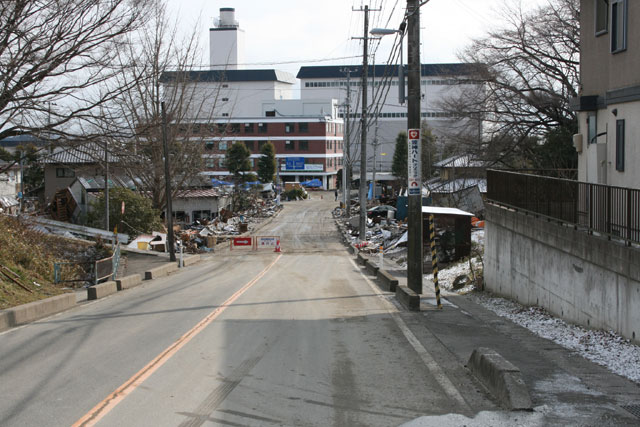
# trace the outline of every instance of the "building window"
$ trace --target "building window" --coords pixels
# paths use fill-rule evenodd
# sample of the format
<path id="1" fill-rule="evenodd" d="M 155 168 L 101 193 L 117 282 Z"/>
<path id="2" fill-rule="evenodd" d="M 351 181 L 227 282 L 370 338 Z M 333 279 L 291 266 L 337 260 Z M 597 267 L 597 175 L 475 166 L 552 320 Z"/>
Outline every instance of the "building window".
<path id="1" fill-rule="evenodd" d="M 259 141 L 258 144 L 258 150 L 261 151 L 264 146 L 268 141 Z"/>
<path id="2" fill-rule="evenodd" d="M 627 35 L 627 0 L 611 0 L 611 52 L 614 53 L 622 51 L 626 49 Z"/>
<path id="3" fill-rule="evenodd" d="M 223 99 L 222 97 L 222 101 L 224 102 L 229 101 L 229 98 L 224 97 Z"/>
<path id="4" fill-rule="evenodd" d="M 595 112 L 591 112 L 590 114 L 589 112 L 587 119 L 588 129 L 587 136 L 588 138 L 587 143 L 589 144 L 593 143 L 597 143 L 597 116 Z"/>
<path id="5" fill-rule="evenodd" d="M 308 123 L 304 122 L 306 123 L 298 123 L 298 129 L 300 133 L 308 133 L 309 130 Z"/>
<path id="6" fill-rule="evenodd" d="M 254 123 L 245 123 L 244 126 L 244 132 L 245 134 L 249 134 L 254 133 Z"/>
<path id="7" fill-rule="evenodd" d="M 206 168 L 212 169 L 210 168 L 215 168 L 215 159 L 213 158 L 207 158 L 205 161 Z"/>
<path id="8" fill-rule="evenodd" d="M 219 144 L 219 149 L 220 151 L 224 151 L 227 150 L 227 145 L 228 147 L 227 141 L 220 141 Z"/>
<path id="9" fill-rule="evenodd" d="M 261 133 L 267 133 L 267 124 L 265 123 L 258 123 L 258 132 Z"/>
<path id="10" fill-rule="evenodd" d="M 209 151 L 213 150 L 215 147 L 215 142 L 211 141 L 206 141 L 205 144 L 205 149 Z"/>
<path id="11" fill-rule="evenodd" d="M 244 141 L 245 146 L 251 151 L 255 150 L 254 149 L 254 141 Z"/>
<path id="12" fill-rule="evenodd" d="M 218 133 L 222 134 L 226 133 L 226 131 L 227 125 L 223 123 L 218 123 L 217 126 Z"/>
<path id="13" fill-rule="evenodd" d="M 285 123 L 285 133 L 288 134 L 293 133 L 295 128 L 295 124 L 293 123 Z"/>
<path id="14" fill-rule="evenodd" d="M 294 151 L 295 149 L 295 141 L 285 141 L 285 151 Z"/>
<path id="15" fill-rule="evenodd" d="M 304 140 L 305 141 L 300 141 L 298 142 L 298 146 L 300 151 L 308 151 L 308 141 Z"/>
<path id="16" fill-rule="evenodd" d="M 56 177 L 59 178 L 71 178 L 75 177 L 75 171 L 69 168 L 56 168 Z"/>
<path id="17" fill-rule="evenodd" d="M 250 160 L 249 158 L 250 168 L 250 169 L 254 169 L 255 165 L 255 159 L 251 158 Z"/>
<path id="18" fill-rule="evenodd" d="M 625 153 L 625 120 L 617 120 L 616 123 L 616 171 L 624 171 Z"/>
<path id="19" fill-rule="evenodd" d="M 222 169 L 226 168 L 225 162 L 225 158 L 219 158 L 218 162 L 219 168 L 223 168 Z"/>
<path id="20" fill-rule="evenodd" d="M 229 113 L 222 113 L 222 117 L 229 117 Z"/>
<path id="21" fill-rule="evenodd" d="M 231 133 L 239 134 L 240 132 L 240 124 L 238 123 L 232 123 L 231 126 Z"/>
<path id="22" fill-rule="evenodd" d="M 193 134 L 199 134 L 201 131 L 201 125 L 199 124 L 193 124 L 191 130 Z"/>

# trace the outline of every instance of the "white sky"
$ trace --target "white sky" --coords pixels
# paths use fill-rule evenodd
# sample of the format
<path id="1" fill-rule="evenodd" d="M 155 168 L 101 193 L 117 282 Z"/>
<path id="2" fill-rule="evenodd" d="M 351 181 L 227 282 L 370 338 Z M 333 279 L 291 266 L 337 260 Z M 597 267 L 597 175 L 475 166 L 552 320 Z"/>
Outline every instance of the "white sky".
<path id="1" fill-rule="evenodd" d="M 370 28 L 377 27 L 398 28 L 406 6 L 406 0 L 315 0 L 168 0 L 171 12 L 179 19 L 186 31 L 198 27 L 204 52 L 203 65 L 208 65 L 208 32 L 221 7 L 233 7 L 241 28 L 245 31 L 245 54 L 246 68 L 276 68 L 296 74 L 301 65 L 361 64 L 362 42 L 351 38 L 363 36 L 363 13 L 351 10 L 360 8 L 367 4 L 372 9 L 381 8 L 382 12 L 370 12 Z M 421 10 L 422 63 L 458 62 L 457 54 L 468 45 L 472 38 L 481 36 L 500 22 L 499 9 L 506 0 L 430 0 Z M 395 36 L 387 36 L 381 40 L 375 60 L 378 64 L 386 63 Z M 521 1 L 523 8 L 545 3 L 549 0 L 507 0 L 508 2 Z M 319 59 L 328 59 L 321 62 L 308 62 Z M 335 59 L 344 57 L 354 57 L 349 59 Z"/>

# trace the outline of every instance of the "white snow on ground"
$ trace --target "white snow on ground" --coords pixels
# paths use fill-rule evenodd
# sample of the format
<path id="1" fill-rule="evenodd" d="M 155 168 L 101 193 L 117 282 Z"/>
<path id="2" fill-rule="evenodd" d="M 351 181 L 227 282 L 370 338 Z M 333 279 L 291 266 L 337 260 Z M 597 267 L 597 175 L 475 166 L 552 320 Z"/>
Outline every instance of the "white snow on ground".
<path id="1" fill-rule="evenodd" d="M 485 294 L 472 294 L 474 300 L 499 315 L 506 318 L 530 330 L 540 336 L 551 340 L 564 347 L 575 351 L 584 357 L 607 368 L 611 371 L 640 384 L 640 348 L 611 331 L 588 330 L 578 326 L 572 325 L 550 315 L 543 309 L 539 307 L 526 307 L 506 299 L 489 296 Z"/>

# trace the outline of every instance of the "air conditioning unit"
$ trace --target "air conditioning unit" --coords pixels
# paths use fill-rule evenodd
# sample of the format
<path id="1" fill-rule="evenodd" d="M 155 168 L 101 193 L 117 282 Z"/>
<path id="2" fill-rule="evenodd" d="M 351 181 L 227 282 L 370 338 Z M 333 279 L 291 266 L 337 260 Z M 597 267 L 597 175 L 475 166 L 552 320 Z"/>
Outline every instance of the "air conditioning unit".
<path id="1" fill-rule="evenodd" d="M 581 153 L 583 149 L 583 134 L 579 133 L 573 135 L 573 145 L 577 152 Z"/>

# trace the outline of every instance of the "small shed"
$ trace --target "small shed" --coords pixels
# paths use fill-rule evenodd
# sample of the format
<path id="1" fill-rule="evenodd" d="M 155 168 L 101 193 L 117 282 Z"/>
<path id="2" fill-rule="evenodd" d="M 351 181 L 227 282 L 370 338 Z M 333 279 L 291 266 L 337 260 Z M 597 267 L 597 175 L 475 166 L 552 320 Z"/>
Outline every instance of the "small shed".
<path id="1" fill-rule="evenodd" d="M 471 220 L 473 214 L 456 208 L 427 206 L 422 206 L 423 226 L 423 242 L 428 246 L 430 245 L 429 226 L 429 219 L 432 214 L 434 216 L 436 237 L 437 244 L 440 250 L 438 254 L 440 260 L 445 262 L 458 260 L 470 255 L 471 249 Z"/>

